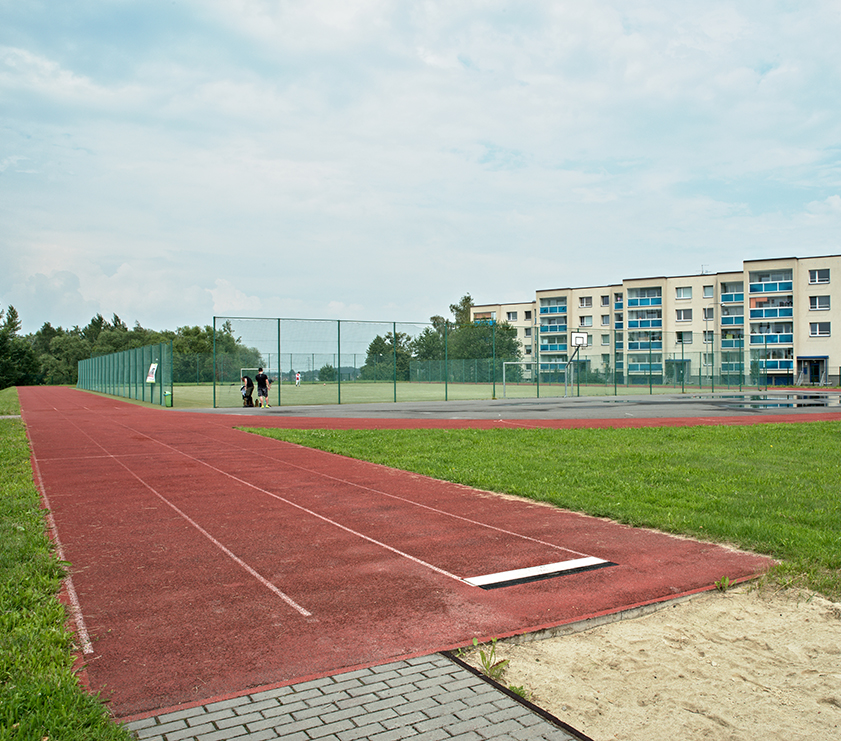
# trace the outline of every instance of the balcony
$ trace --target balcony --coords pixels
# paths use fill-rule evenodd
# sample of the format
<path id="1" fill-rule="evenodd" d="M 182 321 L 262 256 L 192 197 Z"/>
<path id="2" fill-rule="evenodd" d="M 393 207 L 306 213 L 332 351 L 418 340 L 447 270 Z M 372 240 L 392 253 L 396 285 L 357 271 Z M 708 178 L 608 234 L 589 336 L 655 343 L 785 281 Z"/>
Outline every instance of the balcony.
<path id="1" fill-rule="evenodd" d="M 540 332 L 542 333 L 547 332 L 551 333 L 558 332 L 567 332 L 567 324 L 548 324 L 546 325 L 540 325 Z"/>
<path id="2" fill-rule="evenodd" d="M 567 344 L 565 343 L 563 344 L 540 344 L 540 352 L 567 352 Z"/>
<path id="3" fill-rule="evenodd" d="M 628 370 L 630 373 L 643 372 L 662 372 L 663 367 L 661 363 L 629 363 Z"/>
<path id="4" fill-rule="evenodd" d="M 648 342 L 628 342 L 628 351 L 653 350 L 662 350 L 663 345 L 662 341 L 650 341 Z"/>
<path id="5" fill-rule="evenodd" d="M 658 306 L 662 306 L 662 297 L 652 297 L 648 298 L 640 298 L 628 299 L 628 307 L 635 307 Z"/>
<path id="6" fill-rule="evenodd" d="M 751 283 L 749 286 L 750 293 L 773 293 L 793 290 L 793 282 L 789 280 L 790 281 L 785 281 L 762 283 Z"/>
<path id="7" fill-rule="evenodd" d="M 757 361 L 760 369 L 763 370 L 793 370 L 794 366 L 794 361 L 789 359 L 790 360 L 772 360 L 762 361 L 764 360 Z"/>
<path id="8" fill-rule="evenodd" d="M 744 345 L 744 338 L 738 339 L 721 339 L 721 349 L 743 349 Z"/>
<path id="9" fill-rule="evenodd" d="M 721 303 L 744 303 L 744 292 L 741 293 L 726 293 L 721 295 Z"/>
<path id="10" fill-rule="evenodd" d="M 628 322 L 628 329 L 662 328 L 662 319 L 651 319 L 649 320 L 632 320 Z"/>
<path id="11" fill-rule="evenodd" d="M 555 314 L 560 313 L 564 314 L 567 313 L 567 306 L 541 306 L 540 309 L 540 314 Z"/>
<path id="12" fill-rule="evenodd" d="M 793 334 L 768 334 L 752 334 L 750 337 L 750 344 L 764 346 L 762 345 L 783 344 L 793 344 Z"/>
<path id="13" fill-rule="evenodd" d="M 768 308 L 750 309 L 750 319 L 760 318 L 770 318 L 793 317 L 793 307 L 781 307 L 779 308 Z"/>
<path id="14" fill-rule="evenodd" d="M 721 316 L 721 325 L 744 325 L 744 315 L 740 315 L 736 316 Z"/>

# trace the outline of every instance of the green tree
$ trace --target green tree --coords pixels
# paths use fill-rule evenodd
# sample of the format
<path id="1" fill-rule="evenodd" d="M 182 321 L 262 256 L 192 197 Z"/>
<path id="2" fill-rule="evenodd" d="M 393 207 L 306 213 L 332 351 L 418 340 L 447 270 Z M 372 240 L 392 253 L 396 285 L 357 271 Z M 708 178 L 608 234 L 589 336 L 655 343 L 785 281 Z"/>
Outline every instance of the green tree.
<path id="1" fill-rule="evenodd" d="M 318 372 L 318 379 L 323 382 L 335 382 L 337 375 L 336 369 L 330 364 L 325 364 Z"/>
<path id="2" fill-rule="evenodd" d="M 400 332 L 396 332 L 396 349 L 394 333 L 389 332 L 384 337 L 377 335 L 369 345 L 366 355 L 366 362 L 360 370 L 360 379 L 365 380 L 373 380 L 386 381 L 396 379 L 402 381 L 409 381 L 409 368 L 412 355 L 411 340 L 408 334 Z"/>
<path id="3" fill-rule="evenodd" d="M 38 363 L 36 354 L 31 343 L 26 339 L 17 335 L 21 326 L 18 313 L 11 304 L 7 310 L 0 310 L 0 389 L 11 386 L 35 384 L 37 380 Z"/>
<path id="4" fill-rule="evenodd" d="M 50 384 L 76 384 L 78 377 L 78 362 L 91 356 L 90 344 L 82 335 L 77 327 L 73 330 L 59 333 L 51 340 L 49 352 L 40 357 L 41 372 L 45 383 Z"/>
<path id="5" fill-rule="evenodd" d="M 443 325 L 440 329 L 426 327 L 411 343 L 411 352 L 413 357 L 418 360 L 440 360 L 444 358 L 445 354 L 445 333 Z"/>

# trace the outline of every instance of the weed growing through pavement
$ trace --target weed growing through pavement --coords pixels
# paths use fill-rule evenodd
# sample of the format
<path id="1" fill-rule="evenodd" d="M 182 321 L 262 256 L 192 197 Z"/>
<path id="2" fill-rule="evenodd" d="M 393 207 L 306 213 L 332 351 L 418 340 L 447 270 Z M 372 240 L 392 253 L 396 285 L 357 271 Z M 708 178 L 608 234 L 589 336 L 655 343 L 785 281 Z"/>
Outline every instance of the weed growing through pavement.
<path id="1" fill-rule="evenodd" d="M 478 638 L 473 637 L 473 643 L 474 647 L 479 647 L 479 651 L 481 665 L 483 674 L 495 681 L 499 681 L 509 663 L 507 659 L 498 660 L 496 656 L 496 647 L 497 639 L 493 638 L 487 651 L 479 646 Z"/>
<path id="2" fill-rule="evenodd" d="M 715 582 L 715 587 L 721 592 L 725 592 L 735 584 L 727 576 L 723 576 L 721 579 Z"/>

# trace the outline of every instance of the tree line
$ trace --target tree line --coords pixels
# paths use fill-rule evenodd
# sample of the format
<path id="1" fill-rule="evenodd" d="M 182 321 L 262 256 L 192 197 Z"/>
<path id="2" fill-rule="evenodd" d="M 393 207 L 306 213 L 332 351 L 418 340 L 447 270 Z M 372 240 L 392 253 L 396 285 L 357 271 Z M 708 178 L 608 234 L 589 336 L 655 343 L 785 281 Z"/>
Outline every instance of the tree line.
<path id="1" fill-rule="evenodd" d="M 360 376 L 361 380 L 409 380 L 411 361 L 465 360 L 482 359 L 518 359 L 520 355 L 520 346 L 516 336 L 516 329 L 506 322 L 470 321 L 470 310 L 474 303 L 469 292 L 457 303 L 449 306 L 453 317 L 452 321 L 438 315 L 430 318 L 431 325 L 414 338 L 403 332 L 391 332 L 374 338 L 367 348 L 365 365 L 361 369 Z"/>
<path id="2" fill-rule="evenodd" d="M 214 333 L 213 327 L 186 326 L 171 330 L 158 331 L 144 328 L 137 322 L 131 329 L 115 313 L 110 322 L 97 313 L 85 327 L 74 326 L 68 330 L 47 322 L 34 334 L 20 335 L 21 324 L 19 315 L 13 305 L 4 310 L 0 308 L 0 388 L 18 385 L 73 384 L 77 382 L 78 362 L 84 359 L 114 353 L 158 343 L 172 343 L 174 363 L 185 367 L 172 369 L 174 376 L 183 375 L 189 380 L 210 380 Z M 236 355 L 237 362 L 258 366 L 261 362 L 257 349 L 245 348 L 233 334 L 230 323 L 216 329 L 216 354 Z M 201 368 L 197 367 L 194 358 L 201 358 Z"/>
<path id="3" fill-rule="evenodd" d="M 137 323 L 131 328 L 115 313 L 109 321 L 97 313 L 86 326 L 66 329 L 47 322 L 34 334 L 20 335 L 20 316 L 12 305 L 5 310 L 0 309 L 0 388 L 17 385 L 58 384 L 76 384 L 80 360 L 163 342 L 172 342 L 175 381 L 210 382 L 215 371 L 212 366 L 214 331 L 212 326 L 184 326 L 172 331 L 147 329 Z M 508 324 L 470 320 L 472 297 L 466 293 L 458 303 L 450 305 L 452 320 L 437 315 L 430 318 L 431 325 L 414 338 L 400 332 L 378 336 L 368 345 L 365 364 L 358 372 L 362 380 L 402 380 L 409 380 L 411 361 L 490 359 L 518 359 L 520 351 L 515 329 Z M 231 357 L 232 367 L 256 367 L 262 364 L 259 351 L 244 346 L 234 334 L 229 322 L 216 329 L 216 355 Z M 335 381 L 336 369 L 326 366 L 317 373 L 320 381 Z"/>

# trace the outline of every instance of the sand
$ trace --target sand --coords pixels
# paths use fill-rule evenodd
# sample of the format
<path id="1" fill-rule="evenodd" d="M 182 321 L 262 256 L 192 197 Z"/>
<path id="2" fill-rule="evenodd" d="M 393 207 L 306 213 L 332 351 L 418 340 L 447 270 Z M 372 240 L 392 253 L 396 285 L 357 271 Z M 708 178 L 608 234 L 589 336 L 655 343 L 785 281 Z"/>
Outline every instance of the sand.
<path id="1" fill-rule="evenodd" d="M 618 739 L 656 741 L 694 740 L 761 741 L 808 739 L 815 741 L 841 740 L 841 605 L 801 591 L 742 585 L 724 593 L 713 591 L 642 617 L 623 620 L 578 633 L 517 644 L 497 642 L 497 656 L 511 660 L 500 683 L 524 687 L 533 702 L 597 741 Z M 476 667 L 481 666 L 477 652 L 463 658 Z"/>

